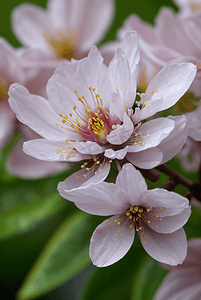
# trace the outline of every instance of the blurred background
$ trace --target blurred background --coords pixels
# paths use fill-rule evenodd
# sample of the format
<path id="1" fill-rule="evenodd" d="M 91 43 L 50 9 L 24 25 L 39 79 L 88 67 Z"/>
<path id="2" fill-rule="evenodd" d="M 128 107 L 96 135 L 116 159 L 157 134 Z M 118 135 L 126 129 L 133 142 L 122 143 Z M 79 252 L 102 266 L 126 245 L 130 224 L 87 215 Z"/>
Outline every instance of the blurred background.
<path id="1" fill-rule="evenodd" d="M 80 211 L 71 203 L 60 197 L 56 189 L 58 183 L 63 180 L 70 174 L 80 168 L 78 166 L 57 175 L 35 180 L 20 179 L 8 173 L 4 166 L 7 155 L 21 134 L 17 131 L 13 137 L 0 153 L 0 206 L 1 210 L 0 225 L 0 278 L 2 299 L 18 299 L 22 300 L 35 299 L 65 299 L 76 300 L 83 299 L 88 300 L 93 299 L 126 300 L 130 299 L 151 300 L 154 294 L 167 272 L 160 267 L 158 263 L 148 256 L 144 251 L 137 237 L 134 244 L 128 254 L 116 264 L 105 268 L 99 269 L 91 264 L 88 253 L 90 238 L 95 228 L 105 218 L 88 215 Z M 132 0 L 115 0 L 116 10 L 113 22 L 102 43 L 115 39 L 117 29 L 121 27 L 126 17 L 133 13 L 138 14 L 144 21 L 154 24 L 155 17 L 162 6 L 168 6 L 178 12 L 177 6 L 170 0 L 142 0 L 138 1 Z M 0 35 L 16 48 L 22 46 L 11 31 L 11 13 L 14 7 L 26 1 L 14 0 L 9 0 L 0 2 Z M 193 212 L 189 222 L 185 227 L 188 238 L 200 236 L 201 228 L 201 218 L 200 210 L 193 208 Z M 198 173 L 185 173 L 181 168 L 179 160 L 175 158 L 167 164 L 184 176 L 194 181 L 198 180 Z M 149 188 L 159 187 L 167 178 L 162 174 L 159 183 L 155 184 L 148 181 Z M 46 8 L 46 0 L 32 0 L 30 2 Z M 178 186 L 176 191 L 182 194 L 186 192 L 184 187 Z M 116 176 L 117 171 L 113 166 L 111 178 Z"/>

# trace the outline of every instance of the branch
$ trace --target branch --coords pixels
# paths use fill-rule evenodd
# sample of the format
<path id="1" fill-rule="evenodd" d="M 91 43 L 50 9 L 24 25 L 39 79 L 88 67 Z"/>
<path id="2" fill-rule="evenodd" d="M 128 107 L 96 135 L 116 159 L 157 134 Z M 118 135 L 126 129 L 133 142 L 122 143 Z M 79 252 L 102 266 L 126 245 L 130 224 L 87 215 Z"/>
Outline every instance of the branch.
<path id="1" fill-rule="evenodd" d="M 178 184 L 180 184 L 190 189 L 194 184 L 193 182 L 180 175 L 176 172 L 168 167 L 164 165 L 159 165 L 161 166 L 156 167 L 156 169 L 168 175 L 170 180 Z"/>

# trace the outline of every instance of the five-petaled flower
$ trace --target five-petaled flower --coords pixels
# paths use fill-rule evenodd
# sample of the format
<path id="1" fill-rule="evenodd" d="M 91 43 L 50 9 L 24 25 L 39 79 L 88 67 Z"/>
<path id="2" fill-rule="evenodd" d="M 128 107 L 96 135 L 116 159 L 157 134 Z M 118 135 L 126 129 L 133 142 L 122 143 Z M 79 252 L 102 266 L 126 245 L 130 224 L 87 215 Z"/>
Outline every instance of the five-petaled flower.
<path id="1" fill-rule="evenodd" d="M 141 121 L 148 118 L 157 112 L 168 108 L 177 102 L 189 87 L 196 74 L 196 67 L 191 63 L 173 64 L 166 67 L 151 81 L 145 93 L 140 95 L 139 101 L 135 101 L 139 59 L 138 35 L 133 31 L 126 34 L 108 68 L 103 62 L 103 58 L 96 47 L 92 47 L 88 56 L 80 61 L 74 60 L 62 62 L 48 82 L 47 88 L 48 100 L 34 95 L 30 95 L 27 89 L 18 84 L 12 85 L 9 91 L 10 97 L 9 102 L 12 109 L 17 115 L 18 120 L 27 125 L 43 137 L 43 139 L 37 139 L 24 143 L 24 151 L 28 154 L 41 160 L 75 162 L 85 160 L 79 173 L 75 177 L 83 177 L 87 179 L 93 175 L 102 180 L 108 175 L 111 162 L 126 159 L 133 164 L 141 168 L 149 169 L 172 158 L 181 148 L 187 137 L 186 116 L 153 119 L 146 122 Z"/>
<path id="2" fill-rule="evenodd" d="M 92 261 L 96 266 L 101 267 L 111 265 L 123 257 L 129 250 L 133 242 L 136 230 L 138 233 L 141 241 L 144 248 L 150 256 L 159 261 L 167 264 L 174 265 L 181 264 L 186 257 L 187 249 L 187 242 L 185 233 L 182 227 L 187 221 L 191 212 L 188 199 L 185 198 L 175 193 L 159 188 L 151 190 L 147 190 L 146 182 L 138 170 L 131 164 L 125 164 L 119 173 L 116 180 L 116 184 L 104 182 L 98 183 L 91 183 L 84 186 L 76 187 L 70 178 L 58 184 L 58 190 L 63 197 L 74 202 L 77 207 L 88 213 L 105 216 L 114 215 L 98 226 L 92 236 L 89 253 Z"/>
<path id="3" fill-rule="evenodd" d="M 43 50 L 50 57 L 52 53 L 57 59 L 63 59 L 80 58 L 86 56 L 91 46 L 100 42 L 111 23 L 114 13 L 114 0 L 49 0 L 47 3 L 47 9 L 31 4 L 22 4 L 14 9 L 11 17 L 13 30 L 16 36 L 22 44 L 31 48 L 35 48 Z"/>

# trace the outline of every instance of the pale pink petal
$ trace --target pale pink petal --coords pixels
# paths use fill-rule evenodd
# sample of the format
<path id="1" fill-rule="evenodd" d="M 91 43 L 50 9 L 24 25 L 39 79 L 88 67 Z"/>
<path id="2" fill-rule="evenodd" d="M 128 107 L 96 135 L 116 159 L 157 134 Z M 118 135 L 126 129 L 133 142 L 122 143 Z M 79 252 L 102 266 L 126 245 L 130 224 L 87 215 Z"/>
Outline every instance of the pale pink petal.
<path id="1" fill-rule="evenodd" d="M 124 52 L 129 63 L 131 74 L 131 78 L 132 78 L 131 82 L 131 86 L 132 90 L 136 91 L 137 83 L 138 70 L 140 58 L 139 43 L 138 39 L 138 35 L 137 31 L 129 31 L 131 32 L 127 32 L 123 38 L 120 44 L 120 47 Z M 126 101 L 127 105 L 130 107 L 132 107 L 132 99 L 129 100 L 131 101 Z M 134 97 L 135 99 L 135 94 Z"/>
<path id="2" fill-rule="evenodd" d="M 165 279 L 154 297 L 154 300 L 170 300 L 168 299 L 175 300 L 181 299 L 184 300 L 196 300 L 200 299 L 201 291 L 200 276 L 196 273 L 193 272 L 189 273 L 189 271 L 185 269 L 181 270 L 178 267 L 178 270 L 176 269 L 170 272 L 165 278 Z"/>
<path id="3" fill-rule="evenodd" d="M 161 110 L 167 109 L 176 103 L 181 97 L 187 91 L 196 75 L 196 66 L 191 63 L 182 63 L 178 64 L 171 64 L 162 69 L 154 78 L 150 83 L 146 91 L 154 90 L 154 91 L 158 90 L 158 93 L 155 93 L 150 101 L 153 103 L 156 96 L 156 94 L 163 97 L 163 104 Z"/>
<path id="4" fill-rule="evenodd" d="M 41 48 L 45 50 L 48 50 L 43 33 L 51 31 L 51 26 L 50 21 L 46 12 L 43 8 L 32 4 L 22 4 L 15 8 L 12 13 L 12 27 L 14 32 L 16 36 L 20 41 L 23 44 L 29 47 L 37 48 Z"/>
<path id="5" fill-rule="evenodd" d="M 188 220 L 190 216 L 191 212 L 190 205 L 188 208 L 184 208 L 183 211 L 175 215 L 161 218 L 155 218 L 148 220 L 150 221 L 149 223 L 147 218 L 144 218 L 143 220 L 146 224 L 155 231 L 159 233 L 163 233 L 164 234 L 168 233 L 168 234 L 176 231 L 185 225 Z"/>
<path id="6" fill-rule="evenodd" d="M 79 153 L 83 154 L 94 155 L 99 154 L 104 152 L 105 148 L 106 147 L 101 147 L 101 146 L 94 142 L 87 141 L 85 142 L 70 142 L 70 143 Z"/>
<path id="7" fill-rule="evenodd" d="M 69 164 L 60 162 L 51 162 L 41 161 L 30 156 L 24 153 L 22 149 L 23 142 L 25 141 L 25 140 L 22 135 L 11 150 L 6 159 L 5 168 L 6 166 L 7 171 L 16 176 L 23 178 L 27 178 L 34 179 L 41 178 L 47 176 L 55 175 L 57 173 L 62 172 L 69 168 Z"/>
<path id="8" fill-rule="evenodd" d="M 126 196 L 131 204 L 134 205 L 140 205 L 141 203 L 141 198 L 143 194 L 147 189 L 147 186 L 145 181 L 143 177 L 140 172 L 136 170 L 134 166 L 128 163 L 124 164 L 122 169 L 117 176 L 116 181 L 116 185 L 120 186 L 125 192 Z"/>
<path id="9" fill-rule="evenodd" d="M 138 128 L 135 131 L 137 136 L 136 137 L 133 144 L 137 143 L 136 145 L 132 146 L 129 147 L 129 152 L 137 152 L 151 148 L 156 146 L 160 144 L 163 140 L 169 136 L 169 135 L 173 130 L 175 126 L 175 122 L 174 121 L 167 118 L 157 118 L 159 119 L 154 119 L 144 123 Z"/>
<path id="10" fill-rule="evenodd" d="M 74 0 L 75 1 L 71 0 L 65 1 L 67 0 L 49 0 L 47 4 L 47 13 L 54 29 L 63 28 L 67 31 L 68 30 L 75 27 L 76 23 L 72 23 L 74 22 L 76 17 L 75 13 L 77 6 L 78 5 L 76 5 L 78 1 Z"/>
<path id="11" fill-rule="evenodd" d="M 145 94 L 154 91 L 153 95 L 144 108 L 143 107 L 139 113 L 138 119 L 134 121 L 136 122 L 153 115 L 154 111 L 152 107 L 157 106 L 158 111 L 164 110 L 170 107 L 176 103 L 181 97 L 187 91 L 196 75 L 196 66 L 191 63 L 177 63 L 168 65 L 161 70 L 152 80 L 147 88 Z M 161 99 L 161 102 L 157 99 Z"/>
<path id="12" fill-rule="evenodd" d="M 190 239 L 188 242 L 188 251 L 187 256 L 185 260 L 184 264 L 185 268 L 188 264 L 196 265 L 199 268 L 201 268 L 201 239 L 195 238 L 194 239 Z"/>
<path id="13" fill-rule="evenodd" d="M 91 259 L 94 265 L 98 267 L 103 267 L 108 266 L 116 262 L 122 258 L 126 254 L 130 248 L 134 240 L 135 230 L 131 229 L 129 225 L 129 222 L 123 225 L 117 225 L 118 222 L 114 221 L 118 219 L 118 215 L 113 217 L 106 220 L 97 227 L 92 236 L 90 244 L 89 253 Z"/>
<path id="14" fill-rule="evenodd" d="M 9 93 L 10 97 L 9 102 L 11 108 L 16 114 L 19 121 L 28 126 L 33 130 L 43 137 L 54 140 L 61 140 L 62 138 L 65 140 L 71 137 L 78 138 L 79 134 L 68 132 L 58 126 L 55 126 L 55 123 L 61 123 L 61 118 L 55 113 L 50 104 L 46 99 L 35 95 L 31 95 L 26 88 L 18 84 L 14 84 L 10 86 Z"/>
<path id="15" fill-rule="evenodd" d="M 126 158 L 126 159 L 134 165 L 140 168 L 147 169 L 151 169 L 155 167 L 160 164 L 161 160 L 162 160 L 163 156 L 161 151 L 155 147 L 156 148 L 150 148 L 139 152 L 133 153 L 127 153 Z"/>
<path id="16" fill-rule="evenodd" d="M 123 117 L 126 111 L 126 107 L 123 105 L 122 100 L 122 99 L 118 90 L 118 89 L 114 92 L 113 92 L 110 103 L 110 114 L 113 119 L 120 119 L 118 120 L 123 121 Z"/>
<path id="17" fill-rule="evenodd" d="M 132 117 L 133 122 L 136 124 L 145 119 L 149 117 L 154 115 L 155 114 L 159 111 L 161 110 L 162 106 L 163 99 L 161 95 L 159 96 L 157 95 L 154 100 L 154 103 L 150 104 L 150 102 L 152 99 L 149 101 L 143 109 L 141 109 L 138 107 L 135 108 L 135 111 Z M 147 110 L 146 108 L 149 104 L 149 108 Z"/>
<path id="18" fill-rule="evenodd" d="M 129 99 L 125 99 L 128 90 L 131 90 L 131 76 L 129 63 L 127 58 L 125 54 L 121 48 L 118 48 L 113 59 L 109 65 L 108 69 L 110 80 L 114 89 L 118 89 L 119 94 L 120 94 L 122 105 L 122 119 L 124 113 L 126 109 L 125 104 L 129 107 L 127 108 L 132 108 L 135 99 L 135 95 L 133 99 L 130 99 L 129 104 L 124 101 Z"/>
<path id="19" fill-rule="evenodd" d="M 21 63 L 19 60 L 17 53 L 17 50 L 10 45 L 5 39 L 1 38 L 0 39 L 0 73 L 7 85 L 9 85 L 14 82 L 17 82 L 22 84 L 25 82 L 26 76 Z"/>
<path id="20" fill-rule="evenodd" d="M 156 20 L 156 34 L 160 42 L 161 43 L 167 47 L 171 48 L 180 53 L 184 56 L 189 54 L 190 53 L 194 53 L 195 45 L 195 41 L 194 43 L 189 41 L 189 36 L 186 30 L 186 26 L 184 24 L 181 19 L 180 19 L 174 15 L 173 11 L 167 8 L 163 8 L 160 12 Z M 177 28 L 177 30 L 174 29 Z"/>
<path id="21" fill-rule="evenodd" d="M 136 31 L 139 35 L 140 40 L 141 38 L 146 41 L 146 43 L 150 44 L 154 46 L 158 44 L 158 42 L 155 36 L 154 29 L 149 23 L 146 23 L 140 19 L 137 15 L 130 15 L 125 21 L 123 27 L 120 29 L 119 29 L 117 34 L 120 40 L 121 39 L 124 37 L 125 33 L 132 30 L 136 30 Z"/>
<path id="22" fill-rule="evenodd" d="M 100 95 L 103 99 L 103 105 L 105 104 L 105 100 L 108 101 L 106 97 L 102 93 L 103 89 L 100 86 L 100 80 L 106 72 L 105 66 L 102 61 L 102 58 L 98 50 L 94 47 L 93 47 L 88 57 L 82 60 L 78 61 L 73 60 L 72 62 L 66 61 L 59 65 L 54 74 L 48 83 L 47 88 L 48 99 L 50 100 L 52 106 L 57 113 L 68 114 L 69 112 L 73 112 L 73 107 L 76 106 L 81 111 L 82 115 L 86 114 L 85 108 L 83 104 L 79 100 L 78 102 L 78 97 L 86 96 L 85 98 L 92 111 L 96 110 L 95 109 L 95 105 L 92 94 L 89 90 L 89 87 L 97 89 L 95 91 L 95 93 Z M 110 98 L 110 93 L 106 96 Z"/>
<path id="23" fill-rule="evenodd" d="M 111 23 L 113 18 L 114 12 L 114 1 L 110 0 L 100 0 L 102 1 L 96 0 L 91 1 L 89 0 L 84 0 L 82 5 L 81 1 L 77 1 L 77 6 L 78 10 L 73 14 L 77 15 L 77 20 L 79 20 L 79 24 L 78 28 L 79 28 L 81 32 L 80 45 L 82 51 L 88 51 L 93 44 L 97 44 L 103 37 Z M 77 24 L 72 24 L 75 26 Z M 79 16 L 81 17 L 78 19 Z M 79 14 L 80 11 L 80 15 Z"/>
<path id="24" fill-rule="evenodd" d="M 83 187 L 87 187 L 91 184 L 93 184 L 101 182 L 105 180 L 109 173 L 110 169 L 110 165 L 105 164 L 105 165 L 98 168 L 95 172 L 95 174 L 92 170 L 91 172 L 86 171 L 86 169 L 82 169 L 76 172 L 70 176 L 64 181 L 59 183 L 58 188 L 58 190 L 62 197 L 71 201 L 74 201 L 74 198 L 78 199 L 77 198 L 77 194 L 79 193 L 79 189 L 82 189 Z"/>
<path id="25" fill-rule="evenodd" d="M 14 113 L 13 113 L 8 104 L 7 101 L 3 100 L 0 100 L 0 129 L 1 127 L 0 134 L 0 148 L 5 146 L 6 144 L 9 140 L 14 132 L 15 126 L 15 121 L 16 121 Z"/>
<path id="26" fill-rule="evenodd" d="M 126 112 L 125 112 L 123 116 L 123 124 L 121 125 L 116 129 L 112 130 L 106 138 L 109 143 L 112 144 L 116 145 L 120 145 L 127 141 L 131 135 L 134 129 L 133 123 L 129 117 L 128 116 Z"/>
<path id="27" fill-rule="evenodd" d="M 201 105 L 197 107 L 195 111 L 191 112 L 186 115 L 187 117 L 187 124 L 189 128 L 189 136 L 195 140 L 197 141 L 201 141 L 201 121 L 200 123 L 201 117 Z"/>
<path id="28" fill-rule="evenodd" d="M 142 232 L 139 232 L 139 236 L 141 240 L 143 246 L 146 252 L 152 257 L 156 260 L 160 262 L 175 266 L 176 265 L 181 264 L 184 260 L 186 256 L 187 252 L 187 242 L 185 233 L 183 228 L 180 229 L 172 233 L 168 234 L 157 233 L 144 223 L 143 224 L 144 233 L 142 236 Z"/>
<path id="29" fill-rule="evenodd" d="M 72 162 L 79 161 L 92 158 L 92 156 L 79 153 L 78 151 L 69 145 L 64 141 L 51 141 L 44 139 L 36 139 L 34 140 L 28 141 L 23 144 L 23 151 L 27 154 L 36 158 L 40 160 L 51 161 L 59 161 Z"/>
<path id="30" fill-rule="evenodd" d="M 82 186 L 73 191 L 71 190 L 69 191 L 65 189 L 62 191 L 62 195 L 65 195 L 65 198 L 73 201 L 78 208 L 86 212 L 91 214 L 98 215 L 107 216 L 115 214 L 120 214 L 126 211 L 129 207 L 129 203 L 126 199 L 123 192 L 121 188 L 112 183 L 102 182 L 97 183 L 99 184 L 93 184 L 86 185 L 82 187 Z M 59 185 L 57 190 L 61 191 L 61 185 Z M 85 183 L 88 184 L 88 182 Z"/>
<path id="31" fill-rule="evenodd" d="M 168 191 L 164 189 L 160 188 L 154 188 L 156 189 L 149 190 L 145 193 L 144 193 L 142 201 L 144 207 L 153 206 L 151 207 L 158 208 L 163 207 L 162 211 L 159 209 L 156 214 L 157 214 L 161 217 L 170 216 L 175 215 L 179 213 L 189 206 L 189 200 L 186 198 L 176 193 Z M 174 209 L 175 213 L 171 210 L 168 209 Z"/>
<path id="32" fill-rule="evenodd" d="M 79 39 L 79 46 L 82 52 L 87 52 L 91 46 L 91 45 L 96 44 L 101 40 L 111 22 L 114 11 L 114 4 L 112 0 L 105 0 L 101 1 L 97 0 L 92 1 L 88 0 L 78 1 L 80 0 L 67 0 L 69 1 L 61 0 L 56 1 L 52 0 L 48 4 L 48 14 L 54 28 L 63 28 L 67 30 L 74 28 L 78 29 Z M 101 19 L 101 22 L 97 21 Z"/>
<path id="33" fill-rule="evenodd" d="M 189 130 L 187 126 L 186 125 L 186 118 L 183 114 L 183 116 L 174 116 L 176 117 L 169 116 L 168 118 L 171 120 L 175 121 L 175 127 L 169 135 L 164 139 L 161 142 L 157 147 L 163 154 L 163 158 L 161 162 L 161 164 L 162 164 L 168 161 L 174 157 L 181 149 L 185 142 L 187 138 Z"/>
<path id="34" fill-rule="evenodd" d="M 129 147 L 130 146 L 127 146 L 123 149 L 118 150 L 114 151 L 113 149 L 106 149 L 104 153 L 104 156 L 111 159 L 116 159 L 120 160 L 124 158 L 128 151 Z"/>

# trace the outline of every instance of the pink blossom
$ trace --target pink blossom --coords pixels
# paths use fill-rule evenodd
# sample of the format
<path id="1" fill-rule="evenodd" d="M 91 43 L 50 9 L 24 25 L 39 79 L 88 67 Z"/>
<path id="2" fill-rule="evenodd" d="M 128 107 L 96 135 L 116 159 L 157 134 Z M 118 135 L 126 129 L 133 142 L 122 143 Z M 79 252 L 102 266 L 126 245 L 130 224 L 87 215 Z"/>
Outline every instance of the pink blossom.
<path id="1" fill-rule="evenodd" d="M 201 96 L 201 53 L 200 49 L 201 37 L 201 24 L 199 15 L 194 14 L 187 17 L 180 17 L 180 14 L 176 14 L 170 8 L 162 8 L 157 16 L 154 26 L 143 21 L 137 15 L 131 15 L 126 19 L 122 28 L 120 28 L 117 34 L 117 39 L 121 40 L 126 33 L 131 30 L 136 30 L 139 35 L 139 40 L 141 59 L 139 68 L 140 70 L 140 75 L 138 78 L 138 87 L 143 90 L 145 90 L 149 82 L 162 68 L 171 63 L 178 62 L 191 62 L 198 66 L 198 73 L 190 88 L 197 96 Z M 106 60 L 110 60 L 111 54 L 118 43 L 116 42 L 111 42 L 103 46 L 102 50 Z"/>
<path id="2" fill-rule="evenodd" d="M 43 162 L 39 164 L 37 160 L 24 154 L 22 147 L 23 142 L 30 139 L 39 138 L 39 136 L 24 125 L 17 122 L 16 118 L 8 103 L 8 96 L 7 92 L 10 85 L 14 82 L 22 83 L 31 91 L 36 93 L 42 96 L 46 96 L 46 87 L 47 81 L 53 73 L 57 65 L 57 62 L 50 60 L 44 59 L 44 55 L 40 50 L 30 49 L 27 50 L 22 48 L 16 49 L 11 46 L 7 41 L 2 38 L 0 40 L 0 122 L 1 126 L 0 137 L 0 147 L 4 147 L 11 138 L 15 131 L 20 131 L 21 135 L 6 159 L 6 167 L 9 172 L 17 176 L 29 178 L 36 178 L 46 176 L 67 169 L 61 164 Z"/>
<path id="3" fill-rule="evenodd" d="M 158 300 L 174 300 L 178 299 L 189 300 L 197 300 L 201 298 L 201 239 L 191 239 L 188 243 L 188 250 L 186 258 L 181 266 L 172 267 L 170 272 L 165 278 L 161 286 L 153 299 Z"/>
<path id="4" fill-rule="evenodd" d="M 182 17 L 188 17 L 190 15 L 194 15 L 194 17 L 199 14 L 201 13 L 201 1 L 199 0 L 175 0 L 175 2 L 179 7 L 180 8 L 179 15 Z"/>
<path id="5" fill-rule="evenodd" d="M 185 234 L 182 227 L 187 221 L 190 215 L 190 207 L 187 199 L 175 193 L 164 190 L 159 188 L 151 190 L 147 190 L 147 186 L 145 181 L 140 172 L 135 169 L 131 164 L 125 164 L 119 173 L 116 180 L 116 184 L 104 182 L 94 183 L 93 182 L 77 187 L 76 180 L 72 181 L 69 177 L 63 182 L 59 183 L 58 190 L 62 197 L 74 202 L 77 207 L 86 212 L 91 214 L 107 216 L 115 214 L 114 216 L 106 220 L 96 228 L 92 236 L 89 251 L 92 262 L 99 267 L 111 265 L 123 257 L 129 250 L 133 242 L 136 230 L 138 233 L 142 244 L 147 253 L 155 259 L 161 262 L 173 265 L 181 264 L 185 258 L 187 249 L 187 243 Z"/>
<path id="6" fill-rule="evenodd" d="M 199 167 L 201 162 L 201 121 L 200 123 L 201 117 L 201 105 L 199 105 L 196 109 L 195 111 L 190 112 L 186 114 L 187 120 L 187 125 L 189 129 L 189 136 L 186 141 L 186 142 L 179 153 L 178 152 L 178 157 L 181 158 L 181 162 L 183 167 L 186 171 L 194 171 L 198 170 Z"/>
<path id="7" fill-rule="evenodd" d="M 6 144 L 13 133 L 15 129 L 15 116 L 8 104 L 8 97 L 7 92 L 10 84 L 14 82 L 18 82 L 24 84 L 25 82 L 25 74 L 23 68 L 18 59 L 17 53 L 15 49 L 8 44 L 2 37 L 0 40 L 0 123 L 1 127 L 0 136 L 0 147 L 2 147 Z"/>
<path id="8" fill-rule="evenodd" d="M 98 43 L 103 37 L 111 23 L 114 11 L 114 0 L 109 0 L 49 0 L 47 4 L 47 10 L 32 4 L 22 4 L 15 8 L 12 15 L 12 20 L 13 30 L 16 36 L 23 45 L 33 48 L 37 48 L 43 50 L 48 56 L 53 54 L 56 58 L 63 59 L 63 58 L 67 59 L 84 57 L 92 45 Z"/>
<path id="9" fill-rule="evenodd" d="M 99 171 L 105 179 L 109 171 L 112 160 L 121 160 L 125 158 L 138 167 L 149 169 L 172 158 L 181 148 L 187 137 L 186 116 L 179 117 L 159 118 L 142 123 L 141 121 L 148 118 L 156 113 L 173 105 L 187 90 L 196 74 L 196 68 L 192 63 L 173 64 L 163 69 L 150 83 L 145 93 L 140 95 L 140 100 L 135 102 L 139 57 L 138 39 L 137 33 L 133 31 L 125 35 L 123 40 L 108 68 L 104 65 L 102 56 L 95 46 L 91 48 L 88 57 L 79 61 L 73 60 L 61 63 L 48 83 L 47 88 L 48 99 L 29 94 L 27 89 L 18 84 L 11 85 L 9 92 L 10 96 L 9 102 L 12 109 L 17 115 L 18 119 L 44 138 L 38 139 L 24 143 L 24 152 L 41 160 L 75 162 L 87 160 L 82 166 L 83 176 L 88 177 L 89 173 L 94 173 L 99 177 Z M 135 112 L 132 110 L 135 104 Z"/>

